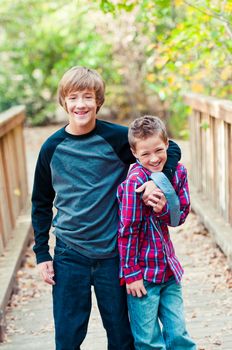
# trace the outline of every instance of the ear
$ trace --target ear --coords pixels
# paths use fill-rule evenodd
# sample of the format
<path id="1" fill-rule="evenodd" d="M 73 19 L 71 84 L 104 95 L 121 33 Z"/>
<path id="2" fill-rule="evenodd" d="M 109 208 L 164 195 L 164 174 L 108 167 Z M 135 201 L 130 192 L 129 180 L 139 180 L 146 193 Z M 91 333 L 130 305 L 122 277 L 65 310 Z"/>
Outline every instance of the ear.
<path id="1" fill-rule="evenodd" d="M 96 115 L 98 113 L 102 105 L 102 103 L 100 103 L 97 99 L 96 102 Z"/>
<path id="2" fill-rule="evenodd" d="M 136 152 L 131 146 L 130 148 L 132 153 L 137 160 L 137 158 Z"/>
<path id="3" fill-rule="evenodd" d="M 168 149 L 169 145 L 169 139 L 166 144 L 166 151 Z"/>

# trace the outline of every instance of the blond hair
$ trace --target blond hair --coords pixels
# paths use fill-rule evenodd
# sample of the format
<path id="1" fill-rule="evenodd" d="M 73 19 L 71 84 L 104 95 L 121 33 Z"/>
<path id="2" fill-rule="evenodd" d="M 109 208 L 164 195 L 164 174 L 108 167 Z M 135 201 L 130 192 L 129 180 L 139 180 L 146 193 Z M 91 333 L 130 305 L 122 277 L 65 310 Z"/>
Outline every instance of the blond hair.
<path id="1" fill-rule="evenodd" d="M 140 117 L 136 119 L 130 124 L 128 134 L 128 138 L 130 146 L 134 151 L 136 147 L 136 141 L 138 140 L 145 139 L 151 136 L 156 135 L 158 134 L 162 140 L 165 144 L 168 142 L 168 138 L 167 131 L 165 125 L 161 119 L 155 116 L 151 116 L 147 115 L 146 116 Z"/>
<path id="2" fill-rule="evenodd" d="M 96 99 L 97 107 L 97 113 L 104 102 L 105 84 L 103 80 L 99 74 L 95 70 L 84 67 L 79 66 L 75 66 L 65 72 L 59 83 L 58 88 L 58 99 L 61 106 L 67 111 L 65 99 L 70 93 L 77 91 L 82 91 L 86 89 L 94 90 Z"/>

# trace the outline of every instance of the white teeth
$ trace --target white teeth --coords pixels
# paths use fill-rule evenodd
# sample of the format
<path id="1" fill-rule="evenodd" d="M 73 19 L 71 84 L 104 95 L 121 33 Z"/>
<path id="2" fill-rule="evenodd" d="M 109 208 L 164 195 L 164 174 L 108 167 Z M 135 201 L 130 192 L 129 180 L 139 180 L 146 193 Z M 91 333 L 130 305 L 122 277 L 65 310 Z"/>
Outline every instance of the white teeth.
<path id="1" fill-rule="evenodd" d="M 81 115 L 80 116 L 87 114 L 87 112 L 80 112 L 82 113 L 78 112 L 73 112 L 77 115 Z"/>

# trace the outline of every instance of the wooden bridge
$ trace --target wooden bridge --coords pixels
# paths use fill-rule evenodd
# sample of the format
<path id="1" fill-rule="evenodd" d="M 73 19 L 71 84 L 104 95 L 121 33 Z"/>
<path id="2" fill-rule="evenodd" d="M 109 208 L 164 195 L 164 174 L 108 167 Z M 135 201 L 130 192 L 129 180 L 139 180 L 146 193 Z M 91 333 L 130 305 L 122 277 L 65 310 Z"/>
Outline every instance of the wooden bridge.
<path id="1" fill-rule="evenodd" d="M 230 176 L 232 168 L 232 147 L 231 134 L 232 112 L 232 102 L 192 94 L 185 96 L 185 100 L 192 110 L 190 117 L 190 142 L 191 158 L 187 160 L 190 166 L 190 185 L 193 210 L 198 214 L 204 224 L 211 233 L 213 238 L 227 256 L 230 266 L 232 266 L 232 183 Z M 0 115 L 0 181 L 1 185 L 0 198 L 0 318 L 0 340 L 3 341 L 5 329 L 5 309 L 14 288 L 15 275 L 20 265 L 31 236 L 30 209 L 26 171 L 26 164 L 23 134 L 23 125 L 25 118 L 25 109 L 21 106 L 17 106 Z M 199 298 L 191 289 L 186 288 L 186 294 L 190 296 L 187 307 L 194 313 L 193 308 Z M 14 346 L 5 344 L 2 350 L 21 349 L 20 344 Z M 226 337 L 228 347 L 219 349 L 228 350 L 232 348 L 232 338 Z M 202 284 L 201 287 L 206 295 L 210 295 L 209 287 Z M 206 280 L 201 276 L 206 273 L 198 271 L 198 283 Z M 86 349 L 96 349 L 90 347 L 91 340 L 95 345 L 94 337 L 87 341 Z M 194 314 L 189 324 L 195 332 Z M 99 339 L 100 345 L 99 350 L 105 348 L 105 341 Z M 185 253 L 186 270 L 190 269 L 187 254 Z M 212 332 L 215 332 L 219 324 L 210 325 Z M 196 334 L 202 329 L 203 321 L 198 324 Z M 199 350 L 211 350 L 207 345 L 199 347 Z M 43 349 L 42 343 L 32 349 Z M 232 318 L 226 315 L 224 319 L 232 321 Z M 207 301 L 202 301 L 200 305 L 207 304 Z M 180 250 L 186 248 L 180 244 Z M 94 316 L 98 323 L 100 318 Z M 222 311 L 222 318 L 226 312 Z M 214 306 L 215 300 L 211 300 Z M 44 306 L 47 301 L 43 300 Z M 97 333 L 102 334 L 100 329 Z M 220 310 L 224 310 L 222 305 Z M 93 336 L 97 336 L 93 331 Z"/>

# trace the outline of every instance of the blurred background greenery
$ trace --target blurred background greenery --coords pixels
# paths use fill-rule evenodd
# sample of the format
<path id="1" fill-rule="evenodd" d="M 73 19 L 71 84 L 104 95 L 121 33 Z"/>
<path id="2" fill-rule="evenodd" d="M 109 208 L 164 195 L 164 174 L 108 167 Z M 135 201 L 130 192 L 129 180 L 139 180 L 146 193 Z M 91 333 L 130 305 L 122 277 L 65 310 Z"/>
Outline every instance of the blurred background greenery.
<path id="1" fill-rule="evenodd" d="M 2 111 L 15 104 L 25 104 L 27 108 L 28 124 L 39 125 L 56 121 L 59 114 L 57 110 L 56 92 L 58 82 L 65 71 L 74 65 L 84 65 L 98 70 L 106 82 L 106 101 L 101 113 L 103 117 L 107 115 L 123 123 L 145 113 L 155 114 L 164 118 L 173 137 L 187 137 L 187 109 L 183 101 L 183 93 L 194 92 L 230 99 L 232 91 L 232 0 L 128 0 L 96 1 L 72 0 L 64 2 L 63 0 L 0 0 L 0 110 Z"/>

